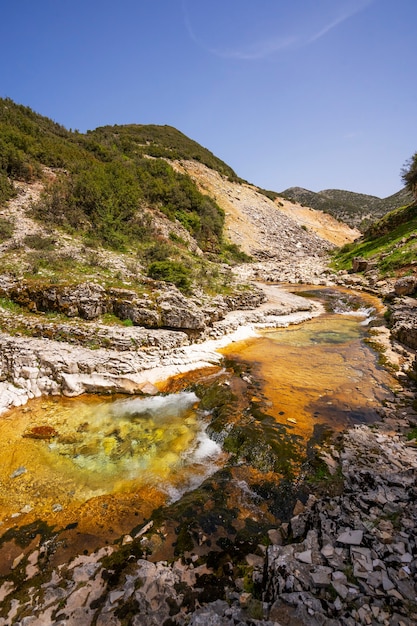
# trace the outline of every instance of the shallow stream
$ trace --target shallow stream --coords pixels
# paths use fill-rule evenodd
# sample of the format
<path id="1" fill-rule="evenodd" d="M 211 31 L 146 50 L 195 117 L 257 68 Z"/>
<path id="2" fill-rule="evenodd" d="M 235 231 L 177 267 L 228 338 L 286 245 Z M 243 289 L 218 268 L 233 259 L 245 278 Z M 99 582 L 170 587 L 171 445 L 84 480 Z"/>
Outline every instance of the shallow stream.
<path id="1" fill-rule="evenodd" d="M 325 301 L 328 312 L 298 326 L 264 331 L 256 338 L 232 344 L 222 351 L 226 358 L 225 368 L 183 377 L 167 386 L 168 394 L 144 398 L 117 398 L 83 397 L 78 399 L 46 398 L 30 402 L 26 407 L 15 409 L 0 417 L 0 518 L 4 531 L 15 526 L 27 526 L 41 519 L 58 528 L 77 528 L 77 533 L 90 548 L 98 538 L 114 539 L 149 518 L 158 507 L 164 507 L 173 520 L 194 517 L 206 533 L 226 523 L 221 514 L 213 521 L 214 510 L 217 505 L 231 516 L 224 534 L 238 532 L 260 518 L 269 525 L 286 509 L 276 501 L 281 497 L 280 481 L 294 479 L 303 461 L 308 443 L 317 440 L 325 428 L 337 430 L 351 424 L 376 420 L 378 407 L 389 395 L 394 380 L 378 363 L 378 355 L 364 342 L 371 317 L 379 316 L 379 302 L 371 297 L 357 296 L 338 290 L 312 289 L 304 295 Z M 188 495 L 182 508 L 182 496 L 195 493 L 195 502 Z"/>
<path id="2" fill-rule="evenodd" d="M 354 424 L 372 421 L 377 418 L 376 408 L 387 396 L 387 390 L 393 383 L 392 376 L 378 365 L 378 356 L 364 340 L 369 334 L 369 329 L 380 314 L 380 302 L 375 298 L 332 289 L 314 288 L 303 292 L 306 296 L 319 298 L 325 302 L 327 313 L 299 325 L 265 331 L 255 340 L 230 345 L 222 352 L 229 357 L 250 362 L 262 382 L 263 392 L 269 404 L 268 412 L 294 432 L 308 439 L 312 434 L 316 424 L 325 424 L 335 430 Z"/>

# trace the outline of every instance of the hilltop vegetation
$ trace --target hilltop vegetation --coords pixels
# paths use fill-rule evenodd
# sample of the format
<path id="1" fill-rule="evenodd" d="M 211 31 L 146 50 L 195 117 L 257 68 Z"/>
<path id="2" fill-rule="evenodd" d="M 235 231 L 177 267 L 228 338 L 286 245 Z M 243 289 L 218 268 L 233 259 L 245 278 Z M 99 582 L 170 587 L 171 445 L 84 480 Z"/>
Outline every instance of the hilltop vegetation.
<path id="1" fill-rule="evenodd" d="M 285 190 L 280 195 L 291 200 L 312 208 L 323 211 L 332 215 L 337 219 L 364 232 L 369 225 L 387 213 L 410 202 L 412 198 L 411 192 L 404 189 L 384 199 L 369 195 L 334 189 L 324 190 L 317 193 L 298 187 L 293 187 Z"/>
<path id="2" fill-rule="evenodd" d="M 172 127 L 149 125 L 106 126 L 83 134 L 69 130 L 24 106 L 16 104 L 9 99 L 0 99 L 0 206 L 16 195 L 20 183 L 42 182 L 45 191 L 33 205 L 31 216 L 44 227 L 80 238 L 89 249 L 99 246 L 134 256 L 153 276 L 187 286 L 193 278 L 193 269 L 211 261 L 232 262 L 248 258 L 223 238 L 224 212 L 209 195 L 203 194 L 188 175 L 174 170 L 169 161 L 177 159 L 194 159 L 219 172 L 231 180 L 239 180 L 233 170 L 207 150 Z M 12 237 L 14 224 L 3 217 L 0 221 L 0 237 L 3 242 Z M 157 235 L 161 220 L 172 224 L 172 230 L 165 228 L 165 235 Z M 190 251 L 198 252 L 196 260 Z"/>
<path id="3" fill-rule="evenodd" d="M 59 124 L 9 99 L 0 99 L 0 206 L 5 206 L 26 184 L 41 185 L 43 192 L 34 195 L 29 208 L 21 213 L 40 225 L 32 232 L 14 239 L 17 217 L 4 212 L 0 219 L 0 243 L 3 242 L 3 272 L 38 280 L 90 279 L 100 276 L 100 280 L 115 281 L 114 271 L 103 260 L 102 249 L 116 254 L 114 266 L 120 267 L 120 254 L 130 265 L 130 275 L 145 275 L 154 280 L 172 282 L 186 293 L 195 285 L 209 293 L 226 291 L 231 278 L 223 265 L 250 260 L 239 248 L 240 235 L 233 244 L 225 238 L 225 211 L 231 212 L 231 203 L 239 205 L 240 217 L 243 209 L 259 220 L 259 207 L 255 212 L 252 195 L 245 201 L 248 185 L 237 192 L 228 189 L 227 201 L 221 201 L 222 194 L 183 167 L 180 172 L 177 163 L 182 160 L 216 172 L 223 187 L 242 182 L 231 168 L 205 148 L 170 126 L 143 125 L 105 126 L 84 133 L 68 130 Z M 370 227 L 361 244 L 343 248 L 335 260 L 337 267 L 347 267 L 353 255 L 374 256 L 374 236 L 386 254 L 385 271 L 390 271 L 415 253 L 411 234 L 415 224 L 412 216 L 408 225 L 396 223 L 406 214 L 401 210 L 371 227 L 376 218 L 408 202 L 412 198 L 409 187 L 385 199 L 338 190 L 328 190 L 316 193 L 300 188 L 288 189 L 282 194 L 305 205 L 327 212 L 347 223 Z M 308 235 L 291 223 L 274 243 L 281 244 L 285 240 L 289 248 Z M 76 240 L 80 254 L 63 252 L 62 236 Z M 412 242 L 394 257 L 384 247 L 396 246 L 403 235 Z M 258 190 L 270 200 L 280 199 L 275 191 Z M 321 243 L 309 235 L 308 246 L 320 248 Z M 405 174 L 413 181 L 414 160 Z M 265 232 L 271 232 L 268 220 L 263 225 Z M 121 281 L 126 272 L 116 272 Z M 283 217 L 274 209 L 274 218 Z"/>

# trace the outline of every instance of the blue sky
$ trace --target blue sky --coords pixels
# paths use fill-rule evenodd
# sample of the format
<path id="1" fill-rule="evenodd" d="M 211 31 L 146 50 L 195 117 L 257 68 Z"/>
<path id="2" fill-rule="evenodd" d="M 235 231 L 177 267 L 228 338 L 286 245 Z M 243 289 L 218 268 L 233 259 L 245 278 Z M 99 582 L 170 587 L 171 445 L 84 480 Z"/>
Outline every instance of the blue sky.
<path id="1" fill-rule="evenodd" d="M 417 0 L 214 0 L 21 0 L 17 2 L 2 1 L 0 28 L 0 93 L 66 126 L 83 132 L 105 124 L 148 123 L 173 125 L 227 162 L 241 177 L 264 188 L 280 191 L 293 185 L 317 191 L 328 188 L 345 189 L 385 197 L 401 189 L 400 169 L 417 149 L 417 111 L 416 48 Z"/>

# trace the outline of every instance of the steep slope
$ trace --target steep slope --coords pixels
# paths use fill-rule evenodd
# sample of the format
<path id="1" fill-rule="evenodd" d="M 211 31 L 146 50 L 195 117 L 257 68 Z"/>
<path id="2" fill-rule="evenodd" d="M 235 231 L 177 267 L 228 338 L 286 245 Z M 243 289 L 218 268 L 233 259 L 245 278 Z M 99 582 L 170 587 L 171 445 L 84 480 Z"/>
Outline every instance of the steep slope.
<path id="1" fill-rule="evenodd" d="M 2 241 L 3 267 L 10 274 L 38 281 L 61 280 L 99 279 L 107 287 L 116 267 L 120 279 L 132 284 L 132 277 L 143 276 L 176 284 L 180 289 L 191 292 L 196 285 L 207 292 L 223 291 L 230 288 L 230 271 L 216 269 L 213 264 L 242 262 L 252 255 L 259 263 L 243 269 L 243 276 L 291 281 L 306 280 L 321 276 L 325 268 L 325 251 L 334 245 L 354 239 L 357 234 L 335 223 L 325 223 L 323 214 L 301 215 L 302 209 L 282 200 L 272 201 L 266 194 L 240 180 L 231 168 L 210 152 L 172 127 L 151 125 L 106 126 L 84 134 L 69 131 L 28 108 L 0 99 L 0 167 L 3 183 L 3 214 L 0 218 L 0 237 Z M 259 262 L 272 262 L 278 264 L 271 275 L 270 268 L 260 267 Z M 20 196 L 10 199 L 17 192 Z"/>
<path id="2" fill-rule="evenodd" d="M 275 202 L 280 210 L 300 224 L 303 227 L 314 232 L 322 238 L 339 247 L 351 242 L 361 235 L 360 231 L 337 219 L 330 214 L 319 210 L 306 207 L 294 202 L 291 202 L 283 198 L 279 198 Z"/>
<path id="3" fill-rule="evenodd" d="M 238 268 L 242 276 L 262 279 L 294 282 L 301 280 L 308 282 L 314 281 L 326 271 L 326 252 L 336 245 L 352 241 L 358 236 L 359 232 L 320 212 L 309 210 L 307 217 L 302 207 L 281 199 L 272 200 L 252 185 L 238 183 L 225 179 L 221 174 L 193 161 L 183 161 L 175 166 L 181 171 L 185 172 L 197 182 L 201 191 L 210 194 L 225 213 L 225 225 L 227 237 L 254 258 L 257 262 Z"/>
<path id="4" fill-rule="evenodd" d="M 369 228 L 363 237 L 353 243 L 343 247 L 335 253 L 333 263 L 337 269 L 347 270 L 351 268 L 353 260 L 358 257 L 367 261 L 362 266 L 362 270 L 377 274 L 379 279 L 387 277 L 396 278 L 407 276 L 414 279 L 417 285 L 417 204 L 413 203 L 397 209 L 388 213 Z"/>
<path id="5" fill-rule="evenodd" d="M 304 206 L 310 207 L 330 214 L 354 228 L 358 228 L 363 232 L 369 224 L 381 217 L 386 213 L 411 201 L 411 195 L 404 189 L 384 199 L 369 195 L 334 189 L 324 190 L 317 193 L 297 186 L 284 190 L 281 195 Z"/>

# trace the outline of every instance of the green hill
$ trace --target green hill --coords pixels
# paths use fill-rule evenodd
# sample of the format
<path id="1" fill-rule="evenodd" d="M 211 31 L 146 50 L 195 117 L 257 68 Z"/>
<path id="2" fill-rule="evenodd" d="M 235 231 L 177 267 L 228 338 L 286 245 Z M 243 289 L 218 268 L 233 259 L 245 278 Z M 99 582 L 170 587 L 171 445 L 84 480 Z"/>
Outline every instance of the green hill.
<path id="1" fill-rule="evenodd" d="M 404 189 L 384 199 L 369 195 L 334 189 L 324 190 L 316 193 L 299 187 L 292 187 L 279 194 L 284 197 L 314 209 L 323 211 L 332 215 L 337 219 L 359 229 L 363 232 L 369 225 L 390 211 L 406 204 L 411 201 L 411 194 Z"/>
<path id="2" fill-rule="evenodd" d="M 352 266 L 353 258 L 358 257 L 365 258 L 372 262 L 381 277 L 388 276 L 402 276 L 414 271 L 417 266 L 417 205 L 415 202 L 406 206 L 395 209 L 370 226 L 361 239 L 345 246 L 335 253 L 332 265 L 338 270 L 345 269 L 349 270 Z"/>
<path id="3" fill-rule="evenodd" d="M 224 212 L 212 197 L 201 192 L 191 177 L 176 170 L 170 163 L 179 159 L 193 159 L 215 169 L 230 180 L 239 181 L 233 170 L 209 151 L 171 126 L 141 125 L 107 126 L 83 133 L 72 131 L 24 106 L 7 99 L 0 99 L 0 208 L 28 186 L 42 185 L 43 192 L 24 210 L 26 215 L 39 224 L 38 229 L 16 244 L 13 237 L 18 217 L 0 216 L 0 241 L 8 245 L 3 252 L 3 271 L 19 276 L 24 275 L 40 280 L 41 274 L 75 278 L 76 263 L 65 257 L 62 237 L 68 237 L 85 249 L 77 279 L 98 277 L 102 280 L 104 273 L 96 264 L 94 272 L 85 260 L 92 257 L 94 250 L 109 250 L 124 255 L 122 264 L 140 268 L 140 273 L 153 279 L 171 282 L 186 291 L 193 283 L 206 290 L 223 290 L 231 279 L 219 265 L 249 259 L 237 246 L 229 243 L 224 236 Z"/>
<path id="4" fill-rule="evenodd" d="M 199 192 L 196 186 L 188 176 L 177 172 L 169 165 L 169 159 L 195 159 L 220 172 L 230 179 L 239 180 L 232 169 L 210 152 L 172 127 L 149 125 L 106 126 L 86 133 L 73 132 L 23 106 L 19 105 L 8 99 L 0 99 L 0 204 L 13 196 L 15 181 L 31 182 L 45 177 L 45 168 L 54 168 L 55 177 L 48 187 L 48 196 L 36 209 L 36 216 L 44 222 L 81 234 L 87 238 L 116 249 L 144 244 L 149 228 L 150 209 L 161 211 L 168 219 L 177 220 L 183 225 L 206 253 L 219 254 L 224 250 L 223 234 L 224 214 L 212 198 Z"/>

